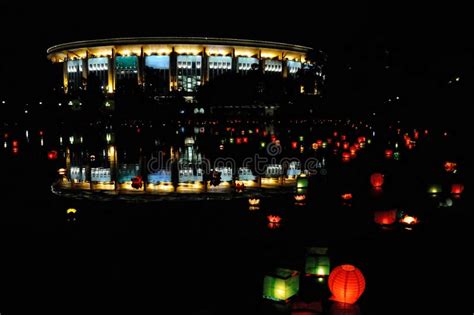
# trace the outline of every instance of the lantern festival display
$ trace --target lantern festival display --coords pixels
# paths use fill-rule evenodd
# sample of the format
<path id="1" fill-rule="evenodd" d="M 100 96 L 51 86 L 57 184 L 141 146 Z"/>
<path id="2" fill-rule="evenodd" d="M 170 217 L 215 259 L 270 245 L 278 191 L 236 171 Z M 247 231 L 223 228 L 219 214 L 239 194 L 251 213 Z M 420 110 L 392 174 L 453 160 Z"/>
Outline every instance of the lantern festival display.
<path id="1" fill-rule="evenodd" d="M 313 248 L 308 248 L 307 253 L 306 259 L 305 270 L 306 275 L 311 275 L 319 277 L 325 277 L 329 276 L 330 272 L 330 260 L 328 254 L 327 255 L 328 248 L 322 247 L 311 247 Z"/>
<path id="2" fill-rule="evenodd" d="M 380 173 L 375 173 L 371 175 L 370 180 L 371 184 L 373 188 L 379 189 L 383 186 L 384 182 L 384 175 Z"/>
<path id="3" fill-rule="evenodd" d="M 333 296 L 330 298 L 335 301 L 343 303 L 354 304 L 360 297 L 364 291 L 366 286 L 365 279 L 361 271 L 357 268 L 355 266 L 346 264 L 337 267 L 333 269 L 329 276 L 328 283 L 329 288 Z"/>
<path id="4" fill-rule="evenodd" d="M 299 272 L 294 270 L 287 269 L 281 268 L 277 268 L 274 272 L 264 277 L 263 286 L 263 298 L 272 300 L 277 301 L 281 301 L 288 302 L 290 298 L 294 296 L 298 293 L 299 289 Z"/>
<path id="5" fill-rule="evenodd" d="M 374 219 L 375 223 L 376 223 L 383 226 L 384 225 L 390 225 L 394 224 L 397 220 L 397 210 L 393 209 L 391 210 L 387 210 L 375 211 L 374 214 Z"/>

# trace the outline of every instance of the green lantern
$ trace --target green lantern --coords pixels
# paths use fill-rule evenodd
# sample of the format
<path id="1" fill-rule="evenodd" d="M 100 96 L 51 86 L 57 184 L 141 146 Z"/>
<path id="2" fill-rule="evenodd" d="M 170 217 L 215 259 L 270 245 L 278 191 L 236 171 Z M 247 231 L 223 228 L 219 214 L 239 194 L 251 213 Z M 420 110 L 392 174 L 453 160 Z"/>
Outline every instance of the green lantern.
<path id="1" fill-rule="evenodd" d="M 263 289 L 263 296 L 264 298 L 276 301 L 286 301 L 297 294 L 299 290 L 299 272 L 294 270 L 279 268 L 272 274 L 264 276 Z"/>
<path id="2" fill-rule="evenodd" d="M 297 189 L 304 188 L 308 188 L 308 177 L 304 174 L 302 174 L 298 176 L 297 181 Z"/>
<path id="3" fill-rule="evenodd" d="M 320 277 L 324 277 L 329 276 L 330 272 L 330 260 L 327 254 L 327 248 L 313 247 L 308 249 L 306 260 L 305 270 L 306 274 L 313 275 Z"/>

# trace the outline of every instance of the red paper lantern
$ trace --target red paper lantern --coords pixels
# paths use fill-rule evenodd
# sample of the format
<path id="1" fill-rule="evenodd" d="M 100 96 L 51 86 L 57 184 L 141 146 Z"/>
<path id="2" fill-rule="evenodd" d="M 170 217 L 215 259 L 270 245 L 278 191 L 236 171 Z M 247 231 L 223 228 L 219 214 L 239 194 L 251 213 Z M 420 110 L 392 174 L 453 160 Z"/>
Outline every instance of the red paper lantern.
<path id="1" fill-rule="evenodd" d="M 393 150 L 389 149 L 386 149 L 385 152 L 385 156 L 388 158 L 392 158 L 393 154 Z"/>
<path id="2" fill-rule="evenodd" d="M 242 138 L 238 137 L 236 139 L 236 144 L 241 144 L 242 142 Z"/>
<path id="3" fill-rule="evenodd" d="M 349 148 L 349 142 L 344 142 L 343 144 L 343 148 L 344 150 L 348 150 Z"/>
<path id="4" fill-rule="evenodd" d="M 357 138 L 358 142 L 358 143 L 362 143 L 366 141 L 366 138 L 363 136 L 361 136 Z"/>
<path id="5" fill-rule="evenodd" d="M 243 137 L 243 143 L 247 144 L 248 142 L 248 137 Z"/>
<path id="6" fill-rule="evenodd" d="M 347 135 L 341 135 L 340 139 L 343 141 L 345 141 L 347 137 L 345 136 Z"/>
<path id="7" fill-rule="evenodd" d="M 56 160 L 58 156 L 58 152 L 54 150 L 50 151 L 49 151 L 47 155 L 48 159 L 51 160 Z"/>
<path id="8" fill-rule="evenodd" d="M 384 175 L 380 173 L 375 173 L 371 175 L 370 179 L 371 185 L 375 188 L 381 188 L 384 182 Z"/>
<path id="9" fill-rule="evenodd" d="M 451 189 L 451 193 L 456 195 L 460 195 L 463 191 L 464 189 L 464 185 L 460 184 L 452 184 Z"/>
<path id="10" fill-rule="evenodd" d="M 396 222 L 397 218 L 397 212 L 394 208 L 393 210 L 375 211 L 374 214 L 374 222 L 380 225 L 390 225 Z"/>
<path id="11" fill-rule="evenodd" d="M 343 152 L 342 155 L 342 159 L 346 161 L 350 159 L 351 155 L 349 152 Z"/>
<path id="12" fill-rule="evenodd" d="M 365 289 L 365 279 L 362 273 L 359 269 L 352 265 L 342 265 L 335 268 L 330 274 L 328 281 L 328 285 L 330 290 L 333 295 L 331 298 L 332 300 L 343 303 L 354 304 L 361 296 Z"/>
<path id="13" fill-rule="evenodd" d="M 291 145 L 292 149 L 296 149 L 298 144 L 297 142 L 292 142 Z"/>

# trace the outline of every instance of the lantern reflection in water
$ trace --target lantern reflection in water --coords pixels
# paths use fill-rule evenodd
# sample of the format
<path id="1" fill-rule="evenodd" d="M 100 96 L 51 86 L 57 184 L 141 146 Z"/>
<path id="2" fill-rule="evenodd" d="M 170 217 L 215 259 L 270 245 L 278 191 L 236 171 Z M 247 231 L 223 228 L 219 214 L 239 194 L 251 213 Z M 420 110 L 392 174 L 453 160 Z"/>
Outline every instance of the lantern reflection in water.
<path id="1" fill-rule="evenodd" d="M 253 211 L 255 210 L 259 210 L 260 208 L 260 199 L 258 198 L 249 198 L 248 200 L 249 206 L 249 210 Z"/>
<path id="2" fill-rule="evenodd" d="M 329 248 L 321 247 L 313 247 L 308 249 L 306 258 L 305 271 L 307 275 L 317 276 L 318 278 L 322 278 L 330 275 L 330 261 L 329 257 L 327 253 Z"/>
<path id="3" fill-rule="evenodd" d="M 294 194 L 295 204 L 295 205 L 300 206 L 304 206 L 306 203 L 305 204 L 306 196 L 305 194 L 296 194 L 295 196 Z"/>

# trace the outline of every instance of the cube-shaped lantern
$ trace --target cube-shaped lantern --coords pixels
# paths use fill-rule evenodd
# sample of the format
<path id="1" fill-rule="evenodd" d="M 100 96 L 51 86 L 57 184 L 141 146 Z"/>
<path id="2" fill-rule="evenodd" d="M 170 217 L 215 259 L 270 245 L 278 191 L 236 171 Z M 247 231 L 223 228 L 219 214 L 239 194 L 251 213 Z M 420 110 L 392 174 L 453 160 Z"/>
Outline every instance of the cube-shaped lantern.
<path id="1" fill-rule="evenodd" d="M 324 277 L 329 276 L 330 272 L 330 260 L 327 254 L 328 249 L 323 247 L 311 247 L 313 248 L 308 248 L 307 252 L 305 269 L 305 273 L 310 275 L 314 275 L 320 277 Z"/>
<path id="2" fill-rule="evenodd" d="M 287 301 L 298 293 L 299 289 L 299 272 L 294 270 L 286 269 L 282 268 L 278 268 L 271 274 L 265 276 L 263 286 L 263 296 L 264 298 L 276 301 Z"/>
<path id="3" fill-rule="evenodd" d="M 297 187 L 298 189 L 303 188 L 308 188 L 308 177 L 304 174 L 302 174 L 297 177 Z"/>

